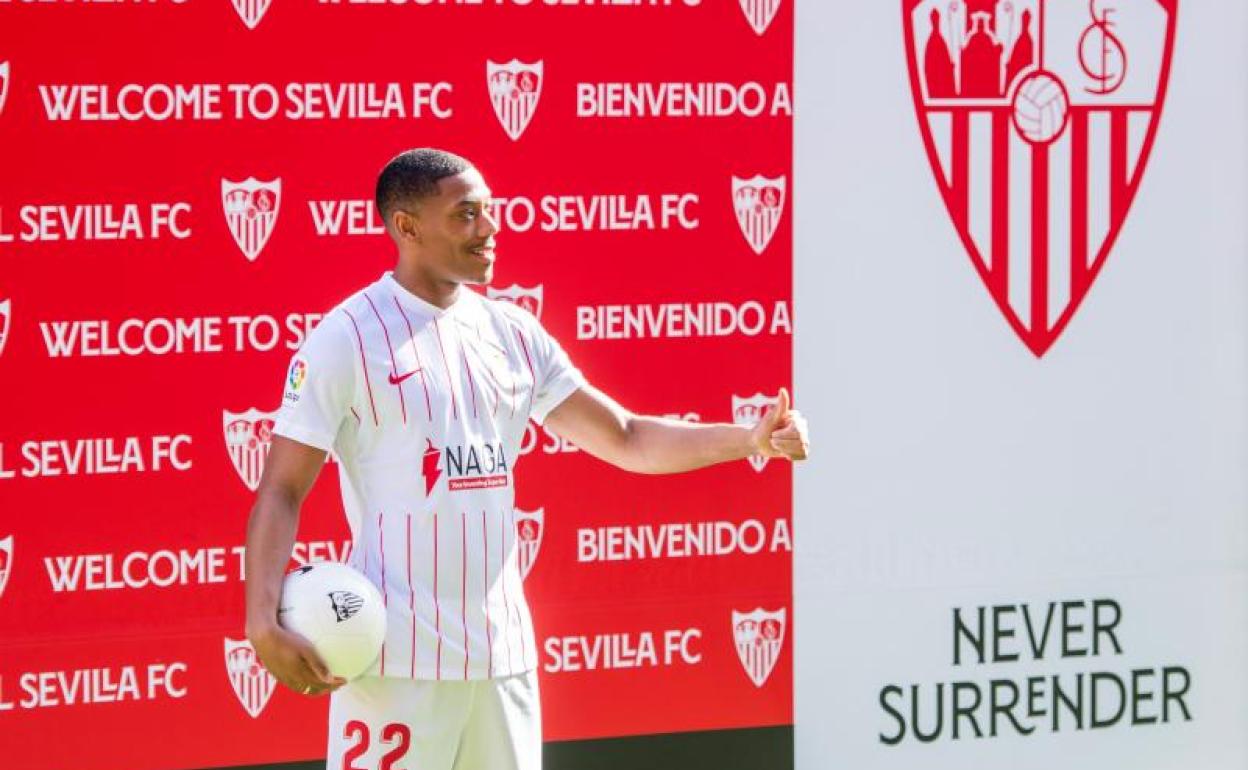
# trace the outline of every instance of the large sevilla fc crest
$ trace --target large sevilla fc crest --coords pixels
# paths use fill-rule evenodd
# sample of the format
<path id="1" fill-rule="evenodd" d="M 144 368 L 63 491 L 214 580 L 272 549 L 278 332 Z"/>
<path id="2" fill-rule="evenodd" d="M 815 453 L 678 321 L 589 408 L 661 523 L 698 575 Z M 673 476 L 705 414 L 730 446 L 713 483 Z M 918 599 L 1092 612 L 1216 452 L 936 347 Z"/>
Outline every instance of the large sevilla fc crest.
<path id="1" fill-rule="evenodd" d="M 240 641 L 224 638 L 224 649 L 226 670 L 233 690 L 241 705 L 252 718 L 258 717 L 267 704 L 276 686 L 276 679 L 260 663 L 250 642 L 245 640 Z"/>
<path id="2" fill-rule="evenodd" d="M 1138 190 L 1154 140 L 1168 82 L 1178 0 L 902 0 L 907 56 L 913 96 L 931 167 L 947 208 L 975 268 L 1007 321 L 1035 355 L 1043 355 L 1065 328 L 1104 265 Z"/>
<path id="3" fill-rule="evenodd" d="M 739 0 L 741 8 L 747 20 L 758 35 L 763 35 L 774 19 L 781 4 L 782 0 Z"/>
<path id="4" fill-rule="evenodd" d="M 523 511 L 517 508 L 515 512 L 516 539 L 518 551 L 518 559 L 522 580 L 526 578 L 537 558 L 541 545 L 544 532 L 544 507 L 532 512 Z"/>
<path id="5" fill-rule="evenodd" d="M 758 608 L 748 613 L 732 611 L 733 636 L 739 659 L 747 675 L 756 686 L 761 688 L 771 674 L 783 648 L 786 622 L 786 608 L 770 611 Z"/>
<path id="6" fill-rule="evenodd" d="M 507 135 L 514 141 L 518 140 L 527 127 L 533 116 L 540 98 L 543 76 L 543 61 L 527 64 L 514 59 L 502 65 L 487 60 L 487 82 L 489 94 L 495 113 Z"/>
<path id="7" fill-rule="evenodd" d="M 250 30 L 254 30 L 270 7 L 272 0 L 232 0 L 233 6 L 244 23 Z"/>
<path id="8" fill-rule="evenodd" d="M 740 397 L 734 394 L 732 398 L 732 406 L 733 422 L 738 425 L 752 427 L 760 421 L 768 409 L 776 403 L 776 399 L 757 392 L 754 396 L 747 398 Z M 761 473 L 767 464 L 770 458 L 764 455 L 754 454 L 747 458 L 754 470 Z"/>
<path id="9" fill-rule="evenodd" d="M 275 412 L 262 412 L 253 408 L 241 414 L 236 414 L 223 410 L 223 430 L 226 447 L 235 470 L 249 490 L 256 491 L 264 469 L 264 465 L 271 444 L 275 422 Z"/>
<path id="10" fill-rule="evenodd" d="M 4 61 L 0 63 L 0 114 L 3 114 L 5 104 L 10 80 L 10 65 L 8 61 Z"/>
<path id="11" fill-rule="evenodd" d="M 221 185 L 223 207 L 228 226 L 237 245 L 249 261 L 254 261 L 267 243 L 273 230 L 279 212 L 281 188 L 281 178 L 264 183 L 252 177 L 242 182 L 233 182 L 223 179 Z"/>
<path id="12" fill-rule="evenodd" d="M 487 287 L 487 296 L 491 299 L 510 302 L 523 308 L 540 320 L 543 300 L 543 283 L 531 288 L 514 284 L 504 289 L 496 289 L 492 287 Z"/>
<path id="13" fill-rule="evenodd" d="M 786 181 L 784 176 L 773 178 L 757 175 L 747 180 L 732 176 L 732 192 L 734 208 L 742 234 L 756 254 L 762 254 L 772 240 L 784 212 Z"/>
<path id="14" fill-rule="evenodd" d="M 0 596 L 3 595 L 12 566 L 13 556 L 13 537 L 11 535 L 4 538 L 0 538 Z"/>
<path id="15" fill-rule="evenodd" d="M 6 299 L 0 302 L 0 355 L 4 354 L 3 353 L 10 329 L 11 307 L 11 300 Z"/>

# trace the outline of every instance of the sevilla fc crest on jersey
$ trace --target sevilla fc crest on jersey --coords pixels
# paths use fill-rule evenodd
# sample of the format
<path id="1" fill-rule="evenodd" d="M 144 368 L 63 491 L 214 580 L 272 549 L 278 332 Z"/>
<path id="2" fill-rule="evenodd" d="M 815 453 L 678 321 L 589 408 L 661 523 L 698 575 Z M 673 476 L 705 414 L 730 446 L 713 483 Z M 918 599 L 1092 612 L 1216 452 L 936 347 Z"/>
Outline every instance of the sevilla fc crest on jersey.
<path id="1" fill-rule="evenodd" d="M 262 412 L 253 408 L 242 414 L 236 414 L 223 410 L 223 428 L 226 447 L 235 470 L 247 488 L 253 492 L 257 489 L 271 443 L 276 412 Z"/>
<path id="2" fill-rule="evenodd" d="M 754 31 L 760 36 L 764 34 L 774 19 L 783 0 L 739 0 L 741 9 Z"/>
<path id="3" fill-rule="evenodd" d="M 772 672 L 783 648 L 786 622 L 786 608 L 770 611 L 758 608 L 750 613 L 732 611 L 733 636 L 739 659 L 745 671 L 755 686 L 761 688 Z"/>
<path id="4" fill-rule="evenodd" d="M 0 63 L 0 114 L 3 114 L 5 104 L 10 80 L 10 65 L 8 61 L 4 61 Z"/>
<path id="5" fill-rule="evenodd" d="M 518 558 L 522 579 L 526 578 L 538 556 L 544 532 L 544 508 L 531 512 L 516 509 L 515 513 L 516 539 L 518 551 Z"/>
<path id="6" fill-rule="evenodd" d="M 746 399 L 733 394 L 732 399 L 733 423 L 752 427 L 760 421 L 768 409 L 776 403 L 776 399 L 760 393 Z M 752 455 L 747 458 L 754 470 L 761 473 L 770 458 L 762 455 Z"/>
<path id="7" fill-rule="evenodd" d="M 0 539 L 0 597 L 4 592 L 11 569 L 13 558 L 13 538 L 11 535 L 4 538 Z"/>
<path id="8" fill-rule="evenodd" d="M 10 330 L 11 306 L 11 300 L 6 300 L 0 301 L 0 355 L 4 354 L 3 353 Z"/>
<path id="9" fill-rule="evenodd" d="M 233 182 L 223 179 L 221 184 L 224 213 L 233 238 L 248 261 L 254 261 L 267 243 L 274 228 L 279 211 L 281 188 L 281 178 L 264 183 L 252 177 L 243 182 Z"/>
<path id="10" fill-rule="evenodd" d="M 746 240 L 754 251 L 761 255 L 773 238 L 784 212 L 786 181 L 784 175 L 773 179 L 758 175 L 744 180 L 733 175 L 732 180 L 733 203 L 739 226 Z"/>
<path id="11" fill-rule="evenodd" d="M 974 267 L 1006 320 L 1035 356 L 1043 355 L 1066 327 L 1104 265 L 1139 188 L 1154 141 L 1170 68 L 1178 0 L 962 0 L 902 0 L 909 74 L 920 127 L 939 190 Z"/>
<path id="12" fill-rule="evenodd" d="M 530 64 L 522 63 L 518 59 L 504 64 L 498 64 L 487 60 L 487 84 L 494 111 L 507 135 L 514 141 L 518 140 L 527 127 L 533 116 L 540 98 L 543 73 L 543 61 Z"/>
<path id="13" fill-rule="evenodd" d="M 504 289 L 496 289 L 492 287 L 487 287 L 487 296 L 492 299 L 510 302 L 524 308 L 540 320 L 541 315 L 543 298 L 543 284 L 530 288 L 514 284 Z"/>
<path id="14" fill-rule="evenodd" d="M 245 25 L 250 29 L 254 30 L 261 20 L 271 5 L 271 0 L 232 0 L 235 9 Z"/>
<path id="15" fill-rule="evenodd" d="M 233 690 L 241 705 L 252 718 L 258 717 L 267 704 L 276 686 L 276 679 L 260 663 L 250 642 L 245 640 L 240 641 L 224 638 L 224 649 L 226 670 Z"/>

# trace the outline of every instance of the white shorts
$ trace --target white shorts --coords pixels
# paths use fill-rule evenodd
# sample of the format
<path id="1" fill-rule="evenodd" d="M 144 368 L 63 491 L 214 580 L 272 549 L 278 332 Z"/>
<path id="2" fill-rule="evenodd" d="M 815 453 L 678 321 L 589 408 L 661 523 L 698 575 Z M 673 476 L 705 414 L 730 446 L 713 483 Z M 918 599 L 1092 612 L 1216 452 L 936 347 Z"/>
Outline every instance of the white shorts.
<path id="1" fill-rule="evenodd" d="M 364 677 L 330 695 L 327 770 L 541 770 L 541 739 L 540 706 L 536 672 L 493 679 L 445 682 L 386 677 Z"/>

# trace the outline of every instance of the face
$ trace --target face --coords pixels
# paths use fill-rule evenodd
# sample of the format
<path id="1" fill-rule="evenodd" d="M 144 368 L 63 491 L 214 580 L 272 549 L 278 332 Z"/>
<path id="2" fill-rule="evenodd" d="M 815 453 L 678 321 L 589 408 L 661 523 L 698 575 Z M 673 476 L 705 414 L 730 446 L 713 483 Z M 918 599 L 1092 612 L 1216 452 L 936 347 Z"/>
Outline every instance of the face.
<path id="1" fill-rule="evenodd" d="M 492 280 L 495 242 L 494 237 L 499 228 L 491 207 L 491 192 L 477 169 L 470 169 L 460 174 L 439 180 L 436 194 L 423 199 L 410 211 L 395 211 L 393 224 L 402 241 L 411 243 L 422 268 L 435 280 L 451 283 L 487 284 Z"/>

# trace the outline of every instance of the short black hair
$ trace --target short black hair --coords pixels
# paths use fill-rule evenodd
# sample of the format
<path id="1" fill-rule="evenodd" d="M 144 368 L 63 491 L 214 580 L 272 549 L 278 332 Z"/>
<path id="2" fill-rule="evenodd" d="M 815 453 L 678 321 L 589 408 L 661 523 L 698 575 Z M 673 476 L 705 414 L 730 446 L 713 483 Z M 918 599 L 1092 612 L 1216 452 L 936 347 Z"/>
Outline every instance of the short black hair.
<path id="1" fill-rule="evenodd" d="M 388 162 L 379 175 L 376 186 L 375 200 L 379 216 L 385 224 L 394 209 L 404 202 L 423 198 L 436 193 L 438 180 L 457 175 L 473 168 L 473 164 L 461 156 L 435 148 L 413 148 L 399 154 Z"/>

